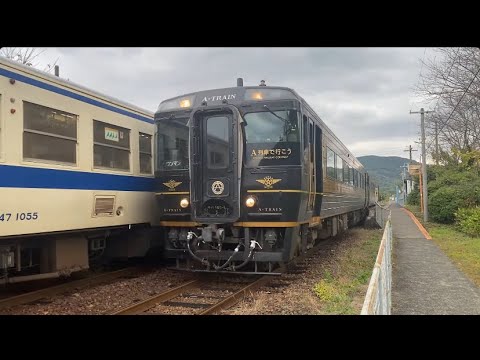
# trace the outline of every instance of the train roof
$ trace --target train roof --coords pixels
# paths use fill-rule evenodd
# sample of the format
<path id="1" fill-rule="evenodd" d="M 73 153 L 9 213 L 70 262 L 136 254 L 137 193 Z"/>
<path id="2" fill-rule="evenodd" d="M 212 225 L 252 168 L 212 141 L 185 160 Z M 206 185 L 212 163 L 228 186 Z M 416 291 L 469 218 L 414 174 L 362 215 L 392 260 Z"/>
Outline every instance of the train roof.
<path id="1" fill-rule="evenodd" d="M 299 95 L 296 91 L 289 87 L 273 86 L 236 86 L 238 87 L 220 88 L 193 92 L 170 98 L 161 102 L 155 114 L 165 111 L 172 111 L 172 108 L 162 109 L 162 104 L 164 105 L 170 102 L 178 104 L 181 99 L 190 99 L 193 107 L 201 106 L 202 102 L 206 100 L 208 104 L 220 105 L 224 99 L 230 104 L 239 104 L 253 99 L 246 98 L 246 94 L 248 90 L 261 91 L 277 90 L 278 95 L 270 97 L 266 97 L 262 100 L 297 100 L 305 106 L 320 123 L 322 127 L 338 144 L 338 146 L 343 147 L 344 151 L 353 157 L 353 161 L 358 163 L 361 168 L 364 168 L 363 165 L 341 141 L 325 123 L 321 118 L 306 101 L 304 98 Z"/>
<path id="2" fill-rule="evenodd" d="M 160 104 L 156 112 L 160 112 L 161 105 L 176 99 L 192 97 L 195 95 L 194 106 L 200 106 L 202 102 L 205 98 L 213 102 L 217 102 L 217 100 L 220 104 L 224 97 L 232 104 L 244 102 L 245 100 L 244 96 L 247 91 L 252 89 L 261 91 L 276 90 L 282 90 L 281 94 L 285 96 L 280 99 L 294 99 L 301 100 L 302 98 L 292 89 L 287 87 L 273 86 L 238 86 L 236 87 L 218 88 L 187 93 L 164 100 Z M 232 98 L 231 95 L 238 95 L 238 97 L 236 96 Z"/>
<path id="3" fill-rule="evenodd" d="M 47 73 L 45 72 L 9 59 L 0 56 L 0 66 L 4 66 L 13 71 L 24 73 L 25 76 L 37 78 L 51 82 L 81 93 L 124 108 L 135 111 L 142 114 L 153 118 L 154 113 L 150 111 L 121 100 L 93 90 L 81 85 Z"/>

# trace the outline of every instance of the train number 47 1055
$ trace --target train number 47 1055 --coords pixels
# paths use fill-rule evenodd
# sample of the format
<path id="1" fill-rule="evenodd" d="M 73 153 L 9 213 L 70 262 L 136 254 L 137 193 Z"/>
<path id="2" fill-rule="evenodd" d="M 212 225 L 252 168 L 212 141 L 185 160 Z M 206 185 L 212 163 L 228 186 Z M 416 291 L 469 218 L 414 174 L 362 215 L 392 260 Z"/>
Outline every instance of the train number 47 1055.
<path id="1" fill-rule="evenodd" d="M 29 212 L 25 213 L 21 212 L 22 213 L 0 213 L 0 220 L 1 222 L 16 221 L 24 221 L 37 220 L 38 218 L 38 212 Z"/>

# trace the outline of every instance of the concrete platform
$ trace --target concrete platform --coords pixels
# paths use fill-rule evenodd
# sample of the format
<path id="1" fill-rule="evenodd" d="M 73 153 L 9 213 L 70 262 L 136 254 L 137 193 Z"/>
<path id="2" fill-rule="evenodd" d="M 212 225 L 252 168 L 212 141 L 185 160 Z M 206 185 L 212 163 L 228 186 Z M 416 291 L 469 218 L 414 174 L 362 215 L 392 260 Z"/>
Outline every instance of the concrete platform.
<path id="1" fill-rule="evenodd" d="M 427 233 L 422 231 L 405 209 L 393 203 L 390 207 L 392 216 L 392 224 L 394 241 L 393 246 L 392 314 L 432 315 L 443 314 L 480 314 L 480 289 L 463 274 L 439 248 L 433 241 L 426 238 Z"/>

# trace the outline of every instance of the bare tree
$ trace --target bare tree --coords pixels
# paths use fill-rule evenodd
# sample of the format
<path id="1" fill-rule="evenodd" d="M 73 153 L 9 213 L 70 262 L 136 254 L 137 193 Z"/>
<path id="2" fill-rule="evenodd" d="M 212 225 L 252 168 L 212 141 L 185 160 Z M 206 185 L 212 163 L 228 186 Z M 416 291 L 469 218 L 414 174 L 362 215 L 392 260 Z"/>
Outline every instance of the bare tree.
<path id="1" fill-rule="evenodd" d="M 435 137 L 437 137 L 439 148 L 439 153 L 455 149 L 466 152 L 480 148 L 480 48 L 438 48 L 436 57 L 422 62 L 426 71 L 421 76 L 419 84 L 416 89 L 416 93 L 430 100 L 436 100 L 435 112 L 427 117 L 427 132 L 429 139 L 429 153 L 436 157 Z"/>
<path id="2" fill-rule="evenodd" d="M 55 67 L 59 59 L 58 58 L 52 63 L 47 64 L 43 69 L 40 69 L 40 65 L 37 60 L 38 57 L 46 51 L 45 49 L 41 50 L 34 48 L 26 48 L 8 47 L 4 47 L 0 49 L 0 56 L 3 56 L 9 59 L 17 61 L 25 65 L 30 66 L 37 68 L 46 72 L 51 72 Z"/>

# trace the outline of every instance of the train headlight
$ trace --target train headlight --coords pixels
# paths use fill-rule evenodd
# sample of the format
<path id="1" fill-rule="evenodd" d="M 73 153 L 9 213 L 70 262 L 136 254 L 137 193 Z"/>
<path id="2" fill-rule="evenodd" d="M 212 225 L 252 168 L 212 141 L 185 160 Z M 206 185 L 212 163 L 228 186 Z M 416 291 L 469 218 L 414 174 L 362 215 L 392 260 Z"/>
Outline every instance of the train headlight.
<path id="1" fill-rule="evenodd" d="M 263 100 L 263 94 L 260 92 L 256 92 L 251 95 L 252 97 L 252 99 L 257 100 Z"/>
<path id="2" fill-rule="evenodd" d="M 191 106 L 191 102 L 190 99 L 185 99 L 181 100 L 179 104 L 181 108 L 189 108 Z"/>
<path id="3" fill-rule="evenodd" d="M 157 111 L 161 112 L 164 111 L 169 111 L 181 109 L 187 109 L 192 107 L 194 103 L 195 99 L 195 95 L 191 95 L 189 96 L 177 97 L 177 98 L 165 101 L 160 104 Z"/>
<path id="4" fill-rule="evenodd" d="M 189 200 L 187 198 L 183 198 L 182 200 L 181 198 L 180 205 L 183 208 L 187 208 L 189 205 Z"/>
<path id="5" fill-rule="evenodd" d="M 255 206 L 256 202 L 257 202 L 255 197 L 253 196 L 248 196 L 245 202 L 245 205 L 249 208 L 253 208 L 251 207 Z"/>

